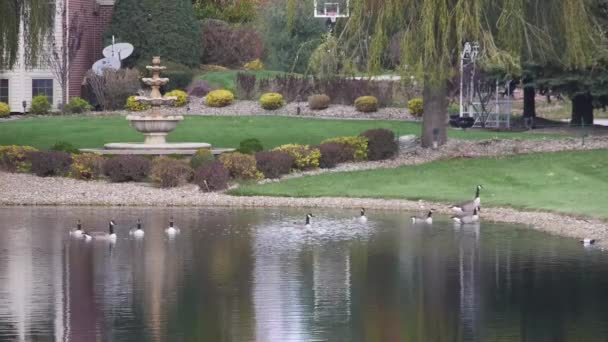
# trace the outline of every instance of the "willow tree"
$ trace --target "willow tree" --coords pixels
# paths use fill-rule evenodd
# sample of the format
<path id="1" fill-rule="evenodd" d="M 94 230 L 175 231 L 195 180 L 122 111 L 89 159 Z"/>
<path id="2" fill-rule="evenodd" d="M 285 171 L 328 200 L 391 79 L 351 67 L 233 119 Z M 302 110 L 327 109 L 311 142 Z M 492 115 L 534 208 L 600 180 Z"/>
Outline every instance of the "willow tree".
<path id="1" fill-rule="evenodd" d="M 465 42 L 479 42 L 481 49 L 480 53 L 482 64 L 500 68 L 510 73 L 519 73 L 524 60 L 546 61 L 550 60 L 570 69 L 584 68 L 592 64 L 592 57 L 601 46 L 602 33 L 596 26 L 587 0 L 351 0 L 351 16 L 340 36 L 343 48 L 351 52 L 351 58 L 366 59 L 368 72 L 380 70 L 391 36 L 396 33 L 402 34 L 402 48 L 401 69 L 404 74 L 413 75 L 423 83 L 424 112 L 422 130 L 422 146 L 431 146 L 435 138 L 440 145 L 447 141 L 447 98 L 449 81 L 457 75 L 459 60 Z"/>
<path id="2" fill-rule="evenodd" d="M 0 21 L 0 69 L 11 69 L 18 62 L 20 44 L 23 44 L 24 59 L 26 66 L 34 66 L 38 64 L 43 54 L 44 42 L 52 31 L 54 19 L 54 6 L 52 2 L 47 0 L 0 0 L 0 11 L 2 18 Z M 22 35 L 23 40 L 19 40 Z"/>

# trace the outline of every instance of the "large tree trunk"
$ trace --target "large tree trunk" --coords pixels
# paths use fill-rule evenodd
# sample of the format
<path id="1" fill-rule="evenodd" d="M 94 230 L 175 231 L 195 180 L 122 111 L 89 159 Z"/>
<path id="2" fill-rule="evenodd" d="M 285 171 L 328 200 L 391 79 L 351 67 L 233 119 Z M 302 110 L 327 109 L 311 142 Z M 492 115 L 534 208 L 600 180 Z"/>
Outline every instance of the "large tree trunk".
<path id="1" fill-rule="evenodd" d="M 593 125 L 594 118 L 593 111 L 593 97 L 589 93 L 576 95 L 572 99 L 572 108 L 571 125 Z"/>
<path id="2" fill-rule="evenodd" d="M 523 90 L 523 117 L 533 118 L 536 117 L 535 104 L 535 94 L 536 96 L 535 87 L 531 86 L 524 85 Z"/>
<path id="3" fill-rule="evenodd" d="M 423 91 L 423 112 L 422 137 L 421 139 L 422 147 L 433 147 L 433 143 L 436 139 L 438 146 L 447 143 L 447 85 L 445 83 L 437 87 L 430 87 L 425 84 Z"/>

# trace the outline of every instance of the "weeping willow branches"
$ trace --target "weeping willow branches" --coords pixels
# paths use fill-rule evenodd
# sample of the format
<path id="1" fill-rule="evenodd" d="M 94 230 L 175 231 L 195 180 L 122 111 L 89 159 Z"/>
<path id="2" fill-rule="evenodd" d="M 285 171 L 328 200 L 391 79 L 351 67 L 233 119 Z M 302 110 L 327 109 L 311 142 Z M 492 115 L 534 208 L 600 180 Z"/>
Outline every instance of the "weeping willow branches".
<path id="1" fill-rule="evenodd" d="M 0 13 L 2 13 L 2 20 L 0 20 L 0 69 L 9 69 L 13 67 L 18 59 L 20 44 L 22 42 L 26 66 L 34 66 L 38 64 L 45 40 L 49 37 L 52 30 L 54 19 L 54 2 L 47 0 L 0 0 Z M 19 42 L 22 34 L 23 40 Z"/>

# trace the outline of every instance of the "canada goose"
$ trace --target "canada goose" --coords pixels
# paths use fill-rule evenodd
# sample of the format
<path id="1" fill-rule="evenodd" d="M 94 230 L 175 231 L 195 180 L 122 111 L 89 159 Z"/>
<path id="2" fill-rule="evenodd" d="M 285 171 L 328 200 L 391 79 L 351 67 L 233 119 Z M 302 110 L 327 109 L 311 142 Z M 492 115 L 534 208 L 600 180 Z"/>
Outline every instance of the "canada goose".
<path id="1" fill-rule="evenodd" d="M 92 240 L 92 236 L 88 233 L 86 232 L 82 232 L 82 237 L 84 238 L 85 242 L 91 241 Z"/>
<path id="2" fill-rule="evenodd" d="M 474 223 L 479 221 L 478 208 L 474 208 L 472 214 L 466 214 L 459 216 L 452 216 L 453 221 L 460 224 L 469 224 Z"/>
<path id="3" fill-rule="evenodd" d="M 579 241 L 585 246 L 589 246 L 593 245 L 596 241 L 595 239 L 587 238 L 583 238 L 585 239 Z"/>
<path id="4" fill-rule="evenodd" d="M 108 229 L 108 233 L 98 234 L 94 235 L 96 239 L 106 240 L 113 243 L 116 242 L 117 237 L 114 231 L 114 228 L 115 222 L 112 220 L 109 221 Z"/>
<path id="5" fill-rule="evenodd" d="M 179 233 L 180 232 L 179 229 L 174 226 L 174 224 L 173 217 L 170 217 L 169 225 L 168 228 L 165 229 L 165 231 L 169 236 L 173 236 Z"/>
<path id="6" fill-rule="evenodd" d="M 136 238 L 143 238 L 144 236 L 144 232 L 142 228 L 142 226 L 141 219 L 139 219 L 138 218 L 136 227 L 131 229 L 130 234 Z"/>
<path id="7" fill-rule="evenodd" d="M 462 213 L 471 212 L 475 209 L 477 209 L 480 205 L 480 190 L 484 188 L 483 187 L 482 185 L 478 185 L 476 188 L 475 198 L 471 201 L 468 201 L 457 204 L 450 206 L 451 207 L 449 208 L 458 213 Z"/>
<path id="8" fill-rule="evenodd" d="M 83 236 L 82 225 L 80 220 L 78 218 L 77 222 L 76 227 L 75 229 L 70 231 L 70 234 L 71 236 L 79 238 Z"/>
<path id="9" fill-rule="evenodd" d="M 365 215 L 365 208 L 361 208 L 360 215 L 358 219 L 359 219 L 359 222 L 364 223 L 368 222 L 367 221 L 367 217 Z"/>
<path id="10" fill-rule="evenodd" d="M 306 216 L 306 222 L 305 227 L 307 228 L 311 228 L 311 218 L 314 217 L 311 213 L 308 213 Z"/>
<path id="11" fill-rule="evenodd" d="M 432 224 L 433 220 L 432 217 L 432 215 L 435 210 L 436 209 L 430 209 L 426 215 L 418 216 L 412 216 L 411 219 L 413 224 L 421 223 Z"/>

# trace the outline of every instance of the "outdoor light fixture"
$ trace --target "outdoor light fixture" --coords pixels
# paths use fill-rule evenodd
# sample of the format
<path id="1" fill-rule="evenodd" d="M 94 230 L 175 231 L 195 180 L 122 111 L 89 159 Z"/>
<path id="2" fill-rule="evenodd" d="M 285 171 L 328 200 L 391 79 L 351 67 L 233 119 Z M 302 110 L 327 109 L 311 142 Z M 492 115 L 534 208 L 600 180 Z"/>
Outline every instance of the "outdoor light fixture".
<path id="1" fill-rule="evenodd" d="M 22 100 L 23 114 L 25 114 L 26 113 L 27 103 L 25 100 L 23 102 Z"/>

